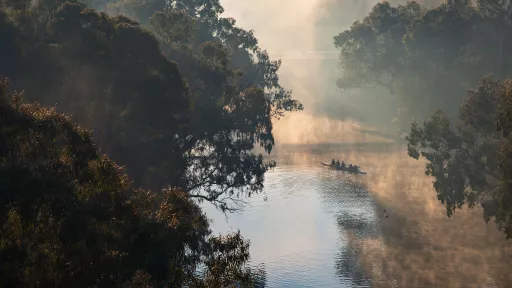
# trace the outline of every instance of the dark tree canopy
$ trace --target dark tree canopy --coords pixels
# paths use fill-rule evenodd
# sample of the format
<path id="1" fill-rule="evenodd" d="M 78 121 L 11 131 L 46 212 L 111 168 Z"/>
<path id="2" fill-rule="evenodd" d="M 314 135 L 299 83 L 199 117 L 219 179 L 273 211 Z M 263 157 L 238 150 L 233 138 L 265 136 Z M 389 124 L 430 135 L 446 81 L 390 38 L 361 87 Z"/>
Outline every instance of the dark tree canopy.
<path id="1" fill-rule="evenodd" d="M 180 189 L 167 189 L 157 194 L 133 188 L 128 178 L 115 163 L 99 153 L 88 131 L 73 124 L 70 118 L 35 104 L 24 103 L 20 95 L 9 91 L 5 82 L 0 82 L 0 262 L 0 277 L 5 287 L 208 287 L 226 287 L 236 282 L 252 285 L 254 279 L 246 265 L 249 255 L 247 241 L 238 233 L 215 237 L 210 233 L 208 220 L 199 207 Z"/>
<path id="2" fill-rule="evenodd" d="M 263 186 L 264 173 L 275 164 L 267 161 L 253 149 L 260 145 L 270 154 L 273 146 L 272 121 L 281 117 L 287 112 L 302 109 L 302 105 L 291 97 L 291 93 L 280 86 L 277 73 L 281 62 L 270 60 L 269 55 L 258 47 L 253 33 L 236 27 L 234 19 L 226 19 L 219 16 L 222 9 L 218 1 L 85 1 L 111 12 L 120 11 L 140 22 L 121 15 L 116 16 L 90 9 L 78 1 L 41 1 L 33 5 L 19 5 L 6 1 L 9 8 L 0 12 L 0 31 L 6 44 L 0 48 L 6 62 L 0 73 L 11 78 L 15 87 L 26 89 L 28 100 L 38 101 L 43 105 L 56 105 L 57 111 L 71 115 L 75 121 L 92 130 L 100 150 L 124 167 L 132 180 L 145 188 L 158 190 L 165 187 L 178 187 L 188 192 L 190 196 L 210 201 L 224 209 L 236 208 L 228 200 L 239 202 L 238 193 L 248 194 L 260 191 Z"/>
<path id="3" fill-rule="evenodd" d="M 267 53 L 258 47 L 254 33 L 236 27 L 234 19 L 221 18 L 222 7 L 218 1 L 120 1 L 93 0 L 85 1 L 6 1 L 0 1 L 0 77 L 10 77 L 14 89 L 24 89 L 27 101 L 41 104 L 26 104 L 2 82 L 0 92 L 0 271 L 3 285 L 11 287 L 60 286 L 111 287 L 226 287 L 236 282 L 259 285 L 247 267 L 249 243 L 238 233 L 214 237 L 197 200 L 207 200 L 224 210 L 235 209 L 243 196 L 260 191 L 263 187 L 264 173 L 275 163 L 266 161 L 254 150 L 259 144 L 269 154 L 274 146 L 271 123 L 288 112 L 302 109 L 302 105 L 291 97 L 291 92 L 281 87 L 277 73 L 281 61 L 272 61 Z M 90 8 L 103 8 L 104 13 Z"/>
<path id="4" fill-rule="evenodd" d="M 285 112 L 303 109 L 302 105 L 291 98 L 291 91 L 287 91 L 279 85 L 279 78 L 276 73 L 281 65 L 281 61 L 271 61 L 266 51 L 260 49 L 252 31 L 246 31 L 237 27 L 234 19 L 218 16 L 223 10 L 218 1 L 173 1 L 163 5 L 160 1 L 149 1 L 150 4 L 141 6 L 139 1 L 117 1 L 113 6 L 144 23 L 149 23 L 149 28 L 155 33 L 167 58 L 172 59 L 178 63 L 181 71 L 193 90 L 192 135 L 189 144 L 195 152 L 190 155 L 190 168 L 187 173 L 188 191 L 201 186 L 208 196 L 199 198 L 213 199 L 225 194 L 231 195 L 246 191 L 250 193 L 261 190 L 264 172 L 274 163 L 264 163 L 261 155 L 256 155 L 250 152 L 254 147 L 254 143 L 258 142 L 267 152 L 271 152 L 274 141 L 272 134 L 272 120 L 284 116 Z"/>

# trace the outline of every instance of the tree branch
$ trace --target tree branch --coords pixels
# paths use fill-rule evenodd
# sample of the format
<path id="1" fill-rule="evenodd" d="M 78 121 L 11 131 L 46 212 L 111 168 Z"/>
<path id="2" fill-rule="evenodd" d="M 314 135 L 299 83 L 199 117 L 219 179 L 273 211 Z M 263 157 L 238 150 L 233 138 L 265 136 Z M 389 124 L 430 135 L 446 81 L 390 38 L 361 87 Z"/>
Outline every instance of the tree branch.
<path id="1" fill-rule="evenodd" d="M 481 196 L 478 202 L 480 203 L 482 202 L 484 197 L 491 191 L 497 188 L 499 188 L 499 184 L 495 184 L 497 185 L 494 185 L 483 191 L 482 192 Z"/>

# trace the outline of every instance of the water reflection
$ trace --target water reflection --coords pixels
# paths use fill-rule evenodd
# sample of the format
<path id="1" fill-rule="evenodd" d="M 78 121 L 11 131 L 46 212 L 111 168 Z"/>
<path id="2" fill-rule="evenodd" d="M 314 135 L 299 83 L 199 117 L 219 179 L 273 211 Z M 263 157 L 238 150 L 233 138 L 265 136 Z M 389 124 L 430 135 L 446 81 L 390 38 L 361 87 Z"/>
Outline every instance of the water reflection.
<path id="1" fill-rule="evenodd" d="M 251 267 L 252 281 L 252 288 L 262 288 L 267 287 L 267 281 L 266 268 L 264 263 L 261 264 L 256 266 Z"/>
<path id="2" fill-rule="evenodd" d="M 371 282 L 367 275 L 365 275 L 362 264 L 360 260 L 360 252 L 354 242 L 379 238 L 380 234 L 380 228 L 377 208 L 373 199 L 366 186 L 365 176 L 354 176 L 333 171 L 331 174 L 323 174 L 320 190 L 323 202 L 328 207 L 334 207 L 337 211 L 334 218 L 335 222 L 339 229 L 340 235 L 340 239 L 343 244 L 335 257 L 335 264 L 336 274 L 344 287 L 371 287 Z"/>
<path id="3" fill-rule="evenodd" d="M 454 217 L 447 218 L 443 207 L 437 200 L 431 186 L 431 179 L 424 176 L 424 168 L 420 163 L 410 160 L 404 153 L 384 152 L 340 149 L 335 151 L 313 153 L 309 151 L 289 151 L 279 154 L 281 165 L 267 175 L 264 195 L 258 195 L 249 199 L 249 206 L 240 214 L 229 215 L 229 220 L 210 207 L 205 207 L 207 215 L 214 219 L 213 230 L 220 232 L 239 229 L 251 241 L 252 264 L 265 263 L 267 287 L 508 287 L 512 279 L 510 266 L 512 247 L 495 228 L 492 224 L 486 225 L 481 218 L 481 212 L 477 209 L 469 211 L 457 211 Z M 355 176 L 319 167 L 318 162 L 338 158 L 353 163 L 360 164 L 369 174 L 364 176 Z M 388 212 L 389 219 L 381 213 L 385 208 Z"/>
<path id="4" fill-rule="evenodd" d="M 338 275 L 342 285 L 349 287 L 351 285 L 357 287 L 372 287 L 371 282 L 364 273 L 364 269 L 359 260 L 358 250 L 353 249 L 349 249 L 350 245 L 348 245 L 343 247 L 336 257 L 336 274 Z"/>

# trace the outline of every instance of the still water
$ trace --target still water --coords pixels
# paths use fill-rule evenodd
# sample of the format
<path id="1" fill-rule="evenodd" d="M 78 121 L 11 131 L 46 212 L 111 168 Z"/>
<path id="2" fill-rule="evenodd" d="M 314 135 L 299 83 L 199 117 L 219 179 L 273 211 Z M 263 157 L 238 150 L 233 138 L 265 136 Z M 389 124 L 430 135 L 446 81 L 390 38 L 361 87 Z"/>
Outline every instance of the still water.
<path id="1" fill-rule="evenodd" d="M 356 258 L 350 252 L 346 244 L 345 233 L 350 230 L 363 237 L 379 237 L 379 217 L 371 196 L 364 188 L 347 181 L 346 175 L 321 167 L 284 165 L 267 174 L 264 193 L 252 197 L 242 213 L 238 215 L 229 215 L 227 221 L 221 213 L 209 209 L 206 214 L 214 218 L 214 231 L 223 232 L 240 229 L 243 235 L 251 240 L 252 263 L 264 263 L 267 274 L 267 287 L 343 287 L 368 287 L 368 283 L 362 279 L 353 279 L 360 274 Z"/>
<path id="2" fill-rule="evenodd" d="M 462 211 L 449 220 L 445 215 L 443 208 L 437 201 L 429 179 L 424 176 L 424 167 L 398 154 L 354 153 L 337 153 L 352 163 L 360 164 L 369 175 L 351 175 L 319 166 L 319 161 L 327 161 L 336 156 L 311 153 L 300 153 L 281 159 L 276 169 L 267 173 L 263 193 L 248 198 L 244 210 L 238 213 L 225 215 L 208 205 L 203 205 L 205 211 L 212 220 L 212 229 L 216 234 L 239 230 L 251 241 L 251 264 L 258 265 L 266 271 L 266 287 L 509 287 L 511 271 L 508 267 L 512 257 L 510 244 L 506 242 L 491 224 L 485 225 L 478 210 Z M 389 218 L 384 217 L 383 209 L 387 209 Z"/>

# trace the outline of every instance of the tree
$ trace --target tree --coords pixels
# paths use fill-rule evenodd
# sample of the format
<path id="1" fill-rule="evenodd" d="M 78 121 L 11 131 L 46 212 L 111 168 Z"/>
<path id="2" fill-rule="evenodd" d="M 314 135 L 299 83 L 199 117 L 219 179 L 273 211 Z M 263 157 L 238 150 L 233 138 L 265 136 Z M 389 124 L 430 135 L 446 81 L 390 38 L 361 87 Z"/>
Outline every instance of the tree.
<path id="1" fill-rule="evenodd" d="M 363 21 L 354 23 L 350 29 L 334 37 L 335 44 L 340 50 L 340 62 L 342 74 L 338 81 L 338 87 L 343 88 L 385 87 L 397 96 L 401 103 L 398 110 L 402 112 L 402 127 L 408 126 L 413 118 L 424 120 L 437 109 L 442 109 L 451 120 L 456 119 L 459 105 L 464 98 L 465 91 L 483 75 L 491 73 L 501 79 L 512 75 L 512 64 L 509 59 L 512 43 L 504 36 L 512 31 L 510 26 L 506 1 L 479 1 L 475 7 L 469 0 L 451 0 L 432 8 L 421 7 L 416 1 L 394 7 L 387 2 L 377 4 Z"/>
<path id="2" fill-rule="evenodd" d="M 269 154 L 274 144 L 272 133 L 272 119 L 283 116 L 285 112 L 303 109 L 302 105 L 291 97 L 291 92 L 281 88 L 276 72 L 281 62 L 270 60 L 267 53 L 256 46 L 257 42 L 253 35 L 234 26 L 234 21 L 218 18 L 221 7 L 214 3 L 173 2 L 171 6 L 155 1 L 120 1 L 115 4 L 120 10 L 135 4 L 134 12 L 145 9 L 141 15 L 154 15 L 141 21 L 150 26 L 143 26 L 124 16 L 112 16 L 89 9 L 83 4 L 67 2 L 57 6 L 39 6 L 30 9 L 10 10 L 10 20 L 4 25 L 14 29 L 22 54 L 16 68 L 21 71 L 13 79 L 16 87 L 26 87 L 27 95 L 45 105 L 57 105 L 57 111 L 72 114 L 77 122 L 92 130 L 101 150 L 125 167 L 128 174 L 137 184 L 149 189 L 158 190 L 164 187 L 178 187 L 188 192 L 190 196 L 213 202 L 223 209 L 232 209 L 225 200 L 238 201 L 234 191 L 253 193 L 262 190 L 264 172 L 275 163 L 266 163 L 261 155 L 252 152 L 259 143 Z M 245 66 L 240 68 L 231 60 L 234 54 Z M 253 71 L 244 75 L 239 70 Z"/>
<path id="3" fill-rule="evenodd" d="M 98 151 L 88 131 L 73 124 L 70 118 L 35 104 L 25 104 L 20 94 L 9 91 L 6 81 L 0 83 L 0 262 L 0 276 L 4 285 L 11 287 L 34 287 L 38 286 L 77 287 L 224 287 L 238 281 L 251 286 L 253 277 L 247 267 L 249 243 L 238 233 L 215 237 L 210 233 L 208 220 L 197 205 L 182 190 L 168 189 L 158 194 L 134 188 L 119 166 Z"/>
<path id="4" fill-rule="evenodd" d="M 235 26 L 235 20 L 218 16 L 223 10 L 218 1 L 206 1 L 202 2 L 184 1 L 171 2 L 164 8 L 154 9 L 155 5 L 146 5 L 142 8 L 139 0 L 136 8 L 131 4 L 127 6 L 123 0 L 114 5 L 119 9 L 130 12 L 135 18 L 144 15 L 152 15 L 149 20 L 137 18 L 143 23 L 148 22 L 152 31 L 156 34 L 168 59 L 175 60 L 194 91 L 194 107 L 192 119 L 194 130 L 190 138 L 190 151 L 203 151 L 199 153 L 190 153 L 190 169 L 187 175 L 187 190 L 192 191 L 200 187 L 206 194 L 191 194 L 192 196 L 215 202 L 223 209 L 231 209 L 222 201 L 215 201 L 222 195 L 232 195 L 245 192 L 254 193 L 262 189 L 264 173 L 276 163 L 264 163 L 261 155 L 251 153 L 257 142 L 270 154 L 274 143 L 272 132 L 272 119 L 283 117 L 286 112 L 302 110 L 302 105 L 291 97 L 291 92 L 280 86 L 277 72 L 281 64 L 281 61 L 271 61 L 267 52 L 259 48 L 252 31 L 246 31 Z M 211 129 L 213 124 L 226 128 L 218 130 Z"/>
<path id="5" fill-rule="evenodd" d="M 478 88 L 468 92 L 468 97 L 460 107 L 459 120 L 455 128 L 448 119 L 440 110 L 423 124 L 413 123 L 410 134 L 406 138 L 408 142 L 408 155 L 418 160 L 421 156 L 427 160 L 426 174 L 434 178 L 433 185 L 437 193 L 437 197 L 446 207 L 448 217 L 458 208 L 462 208 L 466 203 L 470 208 L 477 204 L 481 204 L 484 209 L 484 218 L 488 222 L 492 217 L 508 238 L 512 238 L 512 208 L 510 184 L 512 180 L 510 172 L 510 154 L 512 143 L 510 136 L 510 124 L 512 112 L 512 80 L 500 82 L 488 77 L 482 79 Z"/>

